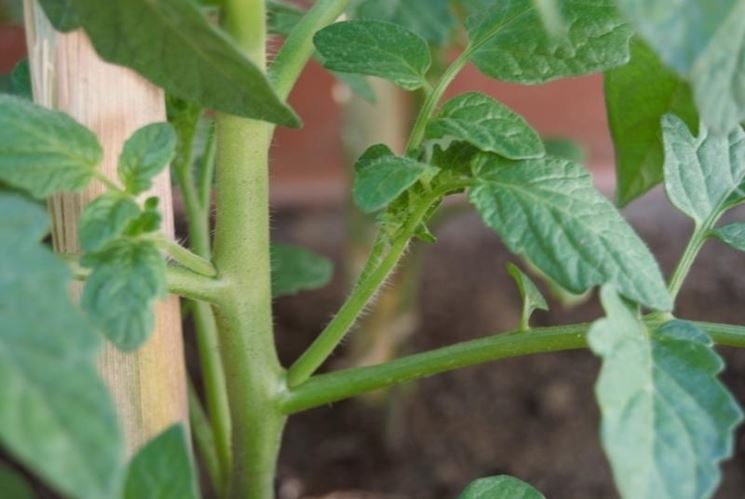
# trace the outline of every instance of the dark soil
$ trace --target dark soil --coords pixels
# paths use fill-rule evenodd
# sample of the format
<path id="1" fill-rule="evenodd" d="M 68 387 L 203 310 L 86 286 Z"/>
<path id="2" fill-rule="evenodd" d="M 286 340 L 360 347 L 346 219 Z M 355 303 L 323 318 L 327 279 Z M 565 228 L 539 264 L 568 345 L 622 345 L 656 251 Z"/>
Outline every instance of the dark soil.
<path id="1" fill-rule="evenodd" d="M 600 364 L 586 350 L 509 360 L 442 375 L 393 390 L 381 402 L 345 401 L 291 418 L 280 463 L 280 499 L 296 499 L 301 497 L 446 499 L 455 498 L 466 483 L 480 476 L 507 473 L 532 483 L 553 499 L 616 498 L 609 469 L 600 448 L 598 436 L 598 411 L 593 396 L 593 385 Z M 425 251 L 420 300 L 421 325 L 404 350 L 408 352 L 423 351 L 517 326 L 520 300 L 504 268 L 512 258 L 474 213 L 464 213 L 450 218 L 436 231 L 440 241 Z M 745 324 L 745 281 L 738 272 L 745 263 L 745 255 L 711 242 L 697 263 L 680 298 L 678 312 L 681 317 Z M 276 324 L 283 360 L 290 363 L 321 329 L 344 298 L 345 281 L 340 270 L 328 288 L 277 301 Z M 634 204 L 626 214 L 660 259 L 665 272 L 669 274 L 690 231 L 689 222 L 672 209 L 658 191 Z M 302 244 L 339 260 L 345 234 L 340 209 L 285 209 L 274 214 L 275 239 Z M 736 457 L 725 465 L 723 484 L 716 498 L 741 498 L 745 489 L 745 437 L 739 432 Z M 536 312 L 533 325 L 550 325 L 590 320 L 601 314 L 595 298 L 587 304 L 568 310 L 553 302 L 551 313 Z M 721 349 L 729 364 L 723 379 L 745 405 L 745 352 Z M 333 359 L 337 362 L 345 356 L 343 347 Z"/>

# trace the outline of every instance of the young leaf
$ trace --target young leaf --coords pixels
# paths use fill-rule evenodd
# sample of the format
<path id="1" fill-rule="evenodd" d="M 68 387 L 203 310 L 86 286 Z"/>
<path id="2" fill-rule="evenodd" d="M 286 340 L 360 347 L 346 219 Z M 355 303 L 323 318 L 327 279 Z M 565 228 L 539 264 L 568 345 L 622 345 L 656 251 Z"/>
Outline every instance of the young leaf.
<path id="1" fill-rule="evenodd" d="M 742 55 L 745 44 L 745 0 L 619 0 L 618 5 L 664 62 L 690 81 L 702 121 L 717 134 L 727 133 L 745 118 L 745 94 L 742 90 L 745 79 L 745 59 Z"/>
<path id="2" fill-rule="evenodd" d="M 426 174 L 432 171 L 436 168 L 406 157 L 395 156 L 386 147 L 384 152 L 380 146 L 372 146 L 360 159 L 355 166 L 356 174 L 353 189 L 353 196 L 356 204 L 364 213 L 372 213 L 385 207 L 394 200 Z"/>
<path id="3" fill-rule="evenodd" d="M 98 376 L 95 364 L 99 343 L 98 337 L 80 312 L 70 301 L 69 290 L 71 277 L 66 265 L 40 243 L 48 228 L 48 220 L 44 208 L 15 194 L 0 193 L 0 255 L 0 325 L 0 417 L 0 442 L 22 463 L 63 495 L 73 497 L 113 497 L 121 477 L 123 444 L 117 425 L 114 408 L 105 386 Z"/>
<path id="4" fill-rule="evenodd" d="M 177 136 L 173 126 L 167 123 L 154 123 L 138 129 L 125 143 L 119 159 L 118 174 L 128 192 L 136 195 L 150 188 L 152 184 L 151 180 L 167 166 L 174 157 L 177 143 Z"/>
<path id="5" fill-rule="evenodd" d="M 0 94 L 0 180 L 11 186 L 25 190 L 37 198 L 44 198 L 55 192 L 80 190 L 86 186 L 93 176 L 96 167 L 102 159 L 102 150 L 94 134 L 65 114 L 46 109 L 25 99 Z"/>
<path id="6" fill-rule="evenodd" d="M 737 195 L 745 178 L 745 133 L 739 126 L 728 135 L 718 136 L 710 134 L 705 126 L 701 124 L 699 136 L 693 137 L 686 125 L 674 115 L 666 115 L 661 122 L 664 136 L 665 158 L 664 166 L 666 191 L 671 201 L 676 207 L 689 216 L 699 225 L 711 217 L 718 217 L 725 208 L 731 197 Z"/>
<path id="7" fill-rule="evenodd" d="M 427 127 L 426 139 L 447 139 L 467 142 L 483 151 L 492 152 L 511 159 L 525 159 L 539 157 L 545 153 L 544 147 L 538 135 L 528 124 L 523 117 L 515 113 L 503 104 L 484 94 L 474 92 L 461 95 L 447 102 Z"/>
<path id="8" fill-rule="evenodd" d="M 160 199 L 157 197 L 150 197 L 146 199 L 141 213 L 128 224 L 125 230 L 126 235 L 135 237 L 144 234 L 156 232 L 160 229 L 162 220 L 160 212 L 158 208 Z"/>
<path id="9" fill-rule="evenodd" d="M 139 206 L 129 197 L 118 192 L 109 192 L 100 196 L 86 206 L 80 218 L 78 234 L 81 247 L 85 252 L 97 251 L 108 243 L 122 234 L 129 223 L 140 214 Z"/>
<path id="10" fill-rule="evenodd" d="M 333 265 L 331 261 L 310 251 L 300 247 L 281 244 L 272 244 L 271 249 L 272 283 L 272 298 L 296 294 L 299 292 L 321 288 L 329 282 L 333 273 Z"/>
<path id="11" fill-rule="evenodd" d="M 529 321 L 532 314 L 535 310 L 549 310 L 548 304 L 546 303 L 545 299 L 532 280 L 516 266 L 510 262 L 507 269 L 515 281 L 523 301 L 523 305 L 520 326 L 521 330 L 526 330 L 530 329 Z"/>
<path id="12" fill-rule="evenodd" d="M 710 497 L 720 479 L 719 462 L 732 454 L 733 446 L 733 431 L 742 418 L 742 413 L 731 395 L 716 377 L 725 365 L 713 349 L 711 339 L 691 323 L 673 320 L 650 332 L 635 312 L 608 286 L 600 293 L 607 317 L 594 323 L 587 338 L 593 351 L 603 359 L 603 366 L 595 390 L 602 415 L 601 438 L 612 467 L 617 486 L 625 499 L 689 498 L 694 499 Z"/>
<path id="13" fill-rule="evenodd" d="M 724 243 L 740 251 L 745 251 L 745 224 L 741 223 L 733 223 L 714 230 L 711 234 Z"/>
<path id="14" fill-rule="evenodd" d="M 32 87 L 29 62 L 27 58 L 24 58 L 17 63 L 10 75 L 10 85 L 12 94 L 32 101 Z"/>
<path id="15" fill-rule="evenodd" d="M 617 203 L 623 206 L 645 193 L 663 180 L 664 149 L 662 140 L 661 119 L 666 113 L 674 113 L 681 117 L 692 131 L 698 128 L 698 118 L 689 86 L 673 72 L 665 67 L 654 53 L 640 39 L 634 38 L 631 45 L 631 60 L 629 64 L 608 71 L 605 75 L 605 92 L 609 123 L 616 153 Z"/>
<path id="16" fill-rule="evenodd" d="M 24 476 L 8 467 L 4 465 L 0 464 L 0 492 L 2 492 L 4 497 L 11 499 L 34 499 L 36 496 L 33 489 Z"/>
<path id="17" fill-rule="evenodd" d="M 361 19 L 377 19 L 400 25 L 419 35 L 427 41 L 438 46 L 444 46 L 450 38 L 456 26 L 456 19 L 451 9 L 450 0 L 365 0 L 354 10 L 354 17 Z"/>
<path id="18" fill-rule="evenodd" d="M 542 83 L 559 78 L 586 74 L 602 71 L 628 62 L 628 42 L 633 32 L 618 16 L 613 0 L 560 0 L 560 11 L 566 26 L 567 34 L 563 36 L 552 36 L 545 28 L 541 17 L 532 0 L 505 0 L 497 2 L 490 10 L 472 15 L 466 21 L 470 42 L 468 50 L 472 61 L 486 75 L 501 80 L 529 84 Z"/>
<path id="19" fill-rule="evenodd" d="M 50 22 L 57 31 L 64 32 L 69 32 L 81 28 L 79 20 L 72 4 L 72 0 L 39 0 L 39 3 Z"/>
<path id="20" fill-rule="evenodd" d="M 431 64 L 431 56 L 426 41 L 414 33 L 400 26 L 387 22 L 368 20 L 337 22 L 315 34 L 314 43 L 323 58 L 323 62 L 326 68 L 343 73 L 356 73 L 381 77 L 392 81 L 406 90 L 415 90 L 427 84 L 425 75 Z"/>
<path id="21" fill-rule="evenodd" d="M 622 294 L 652 309 L 671 310 L 672 303 L 656 261 L 645 245 L 607 199 L 594 189 L 589 174 L 581 167 L 565 159 L 547 158 L 515 162 L 503 159 L 495 155 L 482 153 L 474 162 L 476 181 L 468 196 L 480 213 L 485 223 L 499 233 L 506 246 L 515 253 L 523 254 L 542 271 L 569 291 L 578 294 L 596 285 L 612 282 Z"/>
<path id="22" fill-rule="evenodd" d="M 81 303 L 84 310 L 88 312 L 108 339 L 122 351 L 133 351 L 143 344 L 149 337 L 154 325 L 153 300 L 166 294 L 166 263 L 153 241 L 121 239 L 113 242 L 97 253 L 87 255 L 80 261 L 84 266 L 92 268 L 92 272 L 85 283 Z"/>
<path id="23" fill-rule="evenodd" d="M 213 28 L 203 16 L 196 4 L 188 0 L 160 0 L 156 2 L 148 0 L 70 0 L 81 22 L 100 56 L 110 62 L 133 69 L 174 95 L 220 111 L 288 126 L 299 126 L 299 119 L 291 109 L 278 98 L 265 74 L 244 55 L 225 35 Z"/>
<path id="24" fill-rule="evenodd" d="M 178 424 L 170 427 L 145 445 L 133 458 L 128 468 L 124 491 L 123 499 L 140 499 L 147 498 L 170 499 L 197 499 L 196 480 L 186 434 L 182 425 Z"/>
<path id="25" fill-rule="evenodd" d="M 471 483 L 460 495 L 458 499 L 545 499 L 545 496 L 528 484 L 516 478 L 505 475 L 479 479 Z"/>

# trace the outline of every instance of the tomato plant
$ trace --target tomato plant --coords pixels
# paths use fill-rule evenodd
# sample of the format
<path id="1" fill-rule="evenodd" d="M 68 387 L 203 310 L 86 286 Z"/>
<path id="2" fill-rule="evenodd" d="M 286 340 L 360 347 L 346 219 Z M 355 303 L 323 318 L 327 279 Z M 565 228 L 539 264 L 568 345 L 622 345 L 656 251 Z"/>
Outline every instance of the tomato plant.
<path id="1" fill-rule="evenodd" d="M 711 498 L 720 479 L 719 463 L 730 456 L 742 411 L 717 376 L 724 365 L 713 345 L 745 346 L 745 327 L 688 321 L 675 308 L 675 300 L 701 248 L 712 239 L 744 251 L 745 224 L 719 225 L 722 215 L 745 201 L 745 58 L 745 1 L 587 0 L 316 0 L 308 10 L 266 0 L 219 0 L 198 4 L 188 0 L 26 0 L 27 29 L 32 34 L 49 21 L 57 30 L 87 37 L 101 59 L 133 70 L 166 92 L 170 120 L 140 127 L 121 145 L 114 173 L 101 170 L 108 144 L 66 113 L 43 106 L 44 44 L 32 44 L 29 65 L 19 65 L 10 82 L 18 95 L 0 95 L 0 248 L 0 443 L 23 465 L 59 494 L 76 497 L 198 497 L 189 433 L 216 496 L 273 498 L 275 470 L 286 420 L 299 412 L 404 382 L 508 357 L 589 347 L 603 362 L 595 390 L 601 413 L 601 441 L 623 498 Z M 287 367 L 279 362 L 272 325 L 271 298 L 324 285 L 331 271 L 328 261 L 303 249 L 269 244 L 269 149 L 276 126 L 299 127 L 302 119 L 284 102 L 311 56 L 356 92 L 369 93 L 368 77 L 383 78 L 424 97 L 403 152 L 380 143 L 367 149 L 356 162 L 353 197 L 358 209 L 375 216 L 377 232 L 365 264 L 348 298 L 316 339 Z M 559 287 L 577 295 L 598 286 L 605 315 L 594 322 L 532 329 L 529 316 L 547 304 L 529 276 L 514 264 L 510 266 L 523 302 L 521 328 L 360 368 L 318 373 L 413 246 L 436 242 L 428 226 L 447 196 L 463 195 L 510 251 Z M 572 159 L 552 152 L 523 118 L 490 96 L 470 91 L 443 102 L 445 91 L 467 63 L 498 80 L 529 85 L 594 73 L 604 73 L 609 116 L 617 153 L 618 204 L 625 205 L 662 182 L 671 203 L 691 219 L 694 231 L 675 271 L 666 281 L 652 253 L 611 202 L 594 188 L 589 173 Z M 96 364 L 102 342 L 135 356 L 151 337 L 158 315 L 157 303 L 171 292 L 188 300 L 197 333 L 206 405 L 190 390 L 191 426 L 175 423 L 141 446 L 128 442 L 117 409 Z M 150 190 L 169 165 L 183 198 L 190 230 L 188 248 L 173 239 L 163 215 L 164 201 Z M 544 497 L 517 477 L 479 478 L 464 490 L 462 498 Z M 73 221 L 52 210 L 55 253 L 43 243 L 51 222 L 39 200 L 63 204 L 95 185 L 98 193 Z M 460 39 L 463 49 L 452 59 L 433 56 L 432 45 Z M 25 490 L 21 476 L 2 468 L 0 485 Z M 269 32 L 286 35 L 278 53 L 267 62 Z M 71 253 L 58 239 L 73 227 L 79 252 Z M 81 284 L 79 302 L 69 293 L 73 279 Z M 210 208 L 215 201 L 215 233 L 210 230 Z M 160 358 L 158 367 L 184 360 Z"/>

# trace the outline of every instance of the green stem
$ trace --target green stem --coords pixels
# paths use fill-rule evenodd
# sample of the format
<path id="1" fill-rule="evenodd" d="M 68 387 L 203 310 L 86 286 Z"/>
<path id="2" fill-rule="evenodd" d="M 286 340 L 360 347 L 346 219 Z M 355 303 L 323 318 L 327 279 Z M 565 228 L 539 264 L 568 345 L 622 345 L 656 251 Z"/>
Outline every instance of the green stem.
<path id="1" fill-rule="evenodd" d="M 305 383 L 285 393 L 282 405 L 284 411 L 289 414 L 295 413 L 368 392 L 441 373 L 502 359 L 544 353 L 579 349 L 587 347 L 586 335 L 591 323 L 535 328 L 528 332 L 514 331 L 477 339 L 430 351 L 401 358 L 375 366 L 350 369 L 314 376 Z M 696 325 L 709 333 L 717 344 L 745 348 L 745 327 L 740 326 L 697 322 Z M 646 320 L 650 326 L 661 323 L 658 319 Z"/>
<path id="2" fill-rule="evenodd" d="M 215 164 L 216 149 L 215 130 L 213 124 L 210 129 L 203 157 L 200 164 L 199 173 L 200 173 L 197 185 L 198 200 L 199 204 L 205 215 L 204 217 L 209 223 L 209 217 L 211 202 L 211 194 L 213 185 Z"/>
<path id="3" fill-rule="evenodd" d="M 219 493 L 220 487 L 222 482 L 219 462 L 215 450 L 216 449 L 212 429 L 191 380 L 188 387 L 188 399 L 190 424 L 196 447 L 203 463 L 213 489 Z"/>
<path id="4" fill-rule="evenodd" d="M 326 361 L 357 320 L 364 309 L 371 301 L 403 256 L 416 229 L 430 211 L 432 204 L 439 201 L 441 195 L 438 191 L 421 204 L 398 236 L 391 243 L 385 255 L 381 254 L 384 249 L 385 236 L 379 234 L 366 264 L 362 271 L 352 292 L 333 319 L 304 353 L 296 361 L 290 368 L 287 375 L 287 384 L 291 387 L 302 384 Z"/>
<path id="5" fill-rule="evenodd" d="M 318 0 L 299 22 L 287 38 L 274 60 L 270 69 L 270 76 L 273 80 L 275 89 L 280 98 L 286 99 L 310 57 L 314 54 L 313 35 L 320 29 L 334 22 L 345 10 L 351 0 Z"/>
<path id="6" fill-rule="evenodd" d="M 715 225 L 721 216 L 722 212 L 715 212 L 703 222 L 696 225 L 695 229 L 670 279 L 668 289 L 674 301 L 690 271 L 695 260 L 708 238 L 711 230 Z"/>
<path id="7" fill-rule="evenodd" d="M 215 310 L 232 423 L 231 436 L 233 454 L 229 496 L 243 499 L 270 499 L 274 497 L 274 477 L 285 417 L 280 411 L 276 400 L 283 386 L 284 372 L 280 365 L 274 343 L 271 307 L 271 292 L 269 238 L 268 154 L 273 126 L 266 123 L 219 113 L 217 120 L 216 192 L 217 212 L 214 251 L 214 263 L 227 285 Z M 266 51 L 265 0 L 226 0 L 225 5 L 225 21 L 227 29 L 247 55 L 258 67 L 265 68 Z"/>
<path id="8" fill-rule="evenodd" d="M 431 118 L 438 103 L 446 90 L 468 61 L 471 52 L 467 50 L 462 52 L 446 70 L 432 91 L 427 93 L 426 97 L 415 122 L 406 149 L 406 154 L 411 156 L 416 153 L 424 138 L 426 127 Z"/>
<path id="9" fill-rule="evenodd" d="M 172 240 L 166 237 L 159 236 L 152 239 L 160 248 L 168 253 L 173 259 L 176 262 L 182 266 L 200 275 L 208 277 L 217 277 L 217 271 L 213 264 L 208 260 L 191 251 Z"/>
<path id="10" fill-rule="evenodd" d="M 225 282 L 222 280 L 210 278 L 193 272 L 193 271 L 177 265 L 169 265 L 167 268 L 167 281 L 169 292 L 183 297 L 208 303 L 216 303 L 222 295 L 225 287 Z"/>

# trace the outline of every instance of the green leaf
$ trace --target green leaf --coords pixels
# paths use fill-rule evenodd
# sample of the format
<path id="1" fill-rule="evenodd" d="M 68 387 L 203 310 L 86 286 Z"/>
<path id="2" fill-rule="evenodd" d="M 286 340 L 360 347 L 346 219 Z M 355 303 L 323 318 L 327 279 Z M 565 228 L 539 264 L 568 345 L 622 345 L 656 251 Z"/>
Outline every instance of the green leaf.
<path id="1" fill-rule="evenodd" d="M 726 207 L 732 196 L 737 196 L 745 177 L 745 132 L 739 127 L 726 136 L 718 136 L 709 133 L 705 126 L 701 123 L 699 137 L 693 137 L 684 123 L 675 115 L 666 115 L 662 120 L 665 154 L 664 170 L 666 191 L 671 201 L 676 207 L 689 216 L 699 225 L 711 217 L 718 217 Z"/>
<path id="2" fill-rule="evenodd" d="M 305 15 L 305 11 L 291 4 L 285 2 L 273 0 L 268 0 L 266 4 L 267 12 L 267 29 L 269 33 L 277 35 L 288 36 L 300 20 Z"/>
<path id="3" fill-rule="evenodd" d="M 143 344 L 149 337 L 154 325 L 153 303 L 156 298 L 166 296 L 166 263 L 153 241 L 122 239 L 113 242 L 97 253 L 85 255 L 81 261 L 84 266 L 92 268 L 92 272 L 85 283 L 81 304 L 99 326 L 106 337 L 119 349 L 125 351 L 133 351 Z"/>
<path id="4" fill-rule="evenodd" d="M 523 305 L 520 326 L 522 330 L 530 330 L 529 321 L 532 314 L 535 310 L 542 310 L 546 311 L 550 309 L 543 296 L 533 281 L 515 265 L 511 263 L 507 265 L 508 271 L 515 281 L 523 301 Z"/>
<path id="5" fill-rule="evenodd" d="M 63 495 L 84 498 L 113 497 L 121 477 L 123 444 L 117 425 L 114 408 L 105 386 L 98 376 L 95 364 L 99 343 L 98 337 L 78 309 L 70 301 L 69 291 L 71 276 L 67 266 L 39 242 L 47 233 L 49 223 L 44 208 L 15 194 L 0 193 L 0 255 L 0 349 L 0 421 L 0 442 L 22 463 Z"/>
<path id="6" fill-rule="evenodd" d="M 346 73 L 356 73 L 381 77 L 392 81 L 406 90 L 415 90 L 427 84 L 425 75 L 431 64 L 431 56 L 426 41 L 414 33 L 398 25 L 380 21 L 365 20 L 334 23 L 315 34 L 314 40 L 315 46 L 322 56 L 325 67 L 331 70 Z"/>
<path id="7" fill-rule="evenodd" d="M 560 36 L 566 36 L 568 33 L 560 9 L 560 0 L 532 0 L 540 16 L 545 28 L 550 35 L 555 37 Z"/>
<path id="8" fill-rule="evenodd" d="M 124 231 L 126 235 L 135 237 L 144 234 L 152 233 L 156 232 L 160 229 L 162 220 L 161 214 L 158 207 L 160 200 L 158 197 L 148 197 L 145 202 L 143 209 L 140 214 L 129 223 Z"/>
<path id="9" fill-rule="evenodd" d="M 570 139 L 562 137 L 550 137 L 543 140 L 547 156 L 553 156 L 569 160 L 579 164 L 584 164 L 586 160 L 586 152 L 580 144 Z"/>
<path id="10" fill-rule="evenodd" d="M 511 159 L 526 159 L 544 156 L 545 150 L 539 136 L 528 124 L 523 117 L 515 113 L 503 104 L 484 94 L 470 92 L 459 96 L 447 102 L 432 121 L 428 125 L 426 132 L 426 139 L 439 139 L 465 141 L 483 151 L 492 152 Z"/>
<path id="11" fill-rule="evenodd" d="M 745 15 L 745 0 L 619 0 L 618 5 L 664 62 L 690 81 L 703 123 L 718 134 L 726 133 L 738 125 L 745 117 L 745 59 L 742 55 L 745 48 L 745 23 L 741 22 Z"/>
<path id="12" fill-rule="evenodd" d="M 528 484 L 511 476 L 503 475 L 491 477 L 479 479 L 471 483 L 460 495 L 458 499 L 545 499 L 545 496 Z"/>
<path id="13" fill-rule="evenodd" d="M 745 251 L 745 224 L 741 223 L 734 223 L 716 229 L 712 231 L 712 235 L 724 243 L 740 251 Z"/>
<path id="14" fill-rule="evenodd" d="M 173 126 L 167 123 L 154 123 L 138 129 L 125 143 L 119 159 L 118 174 L 129 193 L 136 195 L 149 189 L 152 184 L 151 180 L 167 166 L 176 154 L 177 136 Z"/>
<path id="15" fill-rule="evenodd" d="M 40 4 L 51 24 L 57 31 L 64 32 L 68 32 L 76 30 L 82 27 L 72 4 L 72 0 L 39 0 Z"/>
<path id="16" fill-rule="evenodd" d="M 443 46 L 448 42 L 456 27 L 456 19 L 451 9 L 450 0 L 364 0 L 356 9 L 354 13 L 355 17 L 361 19 L 374 19 L 386 21 L 400 25 L 419 35 L 427 41 L 438 46 Z"/>
<path id="17" fill-rule="evenodd" d="M 85 252 L 97 251 L 111 241 L 122 235 L 128 224 L 140 214 L 139 206 L 130 197 L 117 192 L 109 192 L 100 196 L 87 205 L 80 218 L 78 234 L 81 247 Z"/>
<path id="18" fill-rule="evenodd" d="M 4 465 L 0 464 L 0 490 L 3 494 L 3 497 L 7 499 L 32 499 L 36 497 L 33 489 L 26 479 L 19 473 Z"/>
<path id="19" fill-rule="evenodd" d="M 609 123 L 616 153 L 617 202 L 623 206 L 640 196 L 663 180 L 664 151 L 662 138 L 661 119 L 666 113 L 674 113 L 682 118 L 691 130 L 698 128 L 698 118 L 689 85 L 661 63 L 657 56 L 641 41 L 635 37 L 631 45 L 631 60 L 629 64 L 608 71 L 605 76 L 605 91 Z"/>
<path id="20" fill-rule="evenodd" d="M 470 200 L 477 208 L 486 224 L 499 233 L 506 246 L 514 253 L 523 254 L 542 271 L 572 293 L 578 294 L 596 285 L 612 283 L 627 297 L 653 309 L 670 310 L 673 304 L 653 255 L 609 201 L 593 188 L 591 177 L 582 167 L 564 159 L 548 158 L 515 162 L 503 159 L 498 156 L 482 153 L 474 162 L 476 181 L 469 193 Z"/>
<path id="21" fill-rule="evenodd" d="M 496 3 L 490 10 L 472 15 L 466 21 L 470 42 L 468 50 L 472 62 L 486 75 L 501 80 L 529 84 L 541 83 L 564 77 L 581 75 L 602 71 L 628 62 L 628 43 L 633 31 L 619 18 L 613 0 L 560 0 L 560 11 L 566 25 L 567 36 L 554 37 L 545 29 L 541 17 L 532 0 L 503 0 Z"/>
<path id="22" fill-rule="evenodd" d="M 394 200 L 426 174 L 432 172 L 435 168 L 406 157 L 396 156 L 385 146 L 377 145 L 368 149 L 356 164 L 356 174 L 353 189 L 353 196 L 356 204 L 364 213 L 372 213 L 385 207 Z"/>
<path id="23" fill-rule="evenodd" d="M 271 244 L 272 292 L 273 298 L 296 294 L 300 292 L 321 288 L 329 282 L 333 273 L 333 265 L 331 261 L 308 250 L 300 247 L 282 244 Z"/>
<path id="24" fill-rule="evenodd" d="M 290 108 L 278 98 L 265 74 L 253 63 L 222 33 L 213 28 L 203 16 L 196 4 L 188 0 L 110 0 L 103 2 L 96 0 L 70 0 L 99 55 L 107 61 L 131 68 L 172 94 L 184 99 L 194 101 L 206 107 L 237 115 L 295 127 L 299 126 L 299 119 Z"/>
<path id="25" fill-rule="evenodd" d="M 709 498 L 720 479 L 719 462 L 732 454 L 733 446 L 733 430 L 743 417 L 734 399 L 716 377 L 725 365 L 714 350 L 712 340 L 694 325 L 683 321 L 673 320 L 650 331 L 635 312 L 609 287 L 604 287 L 601 296 L 607 317 L 594 323 L 589 332 L 588 341 L 593 351 L 603 359 L 603 366 L 595 389 L 602 416 L 601 437 L 618 487 L 625 499 Z"/>
<path id="26" fill-rule="evenodd" d="M 146 498 L 169 499 L 197 499 L 196 480 L 186 434 L 182 425 L 178 424 L 169 428 L 146 444 L 133 458 L 128 469 L 124 492 L 123 499 L 141 499 Z"/>
<path id="27" fill-rule="evenodd" d="M 10 75 L 10 82 L 11 92 L 16 96 L 32 100 L 32 86 L 29 62 L 27 58 L 24 58 L 17 63 Z"/>
<path id="28" fill-rule="evenodd" d="M 25 190 L 37 198 L 44 198 L 55 192 L 80 190 L 88 184 L 103 156 L 102 150 L 94 134 L 65 114 L 49 110 L 21 98 L 0 94 L 0 180 L 11 186 Z"/>

